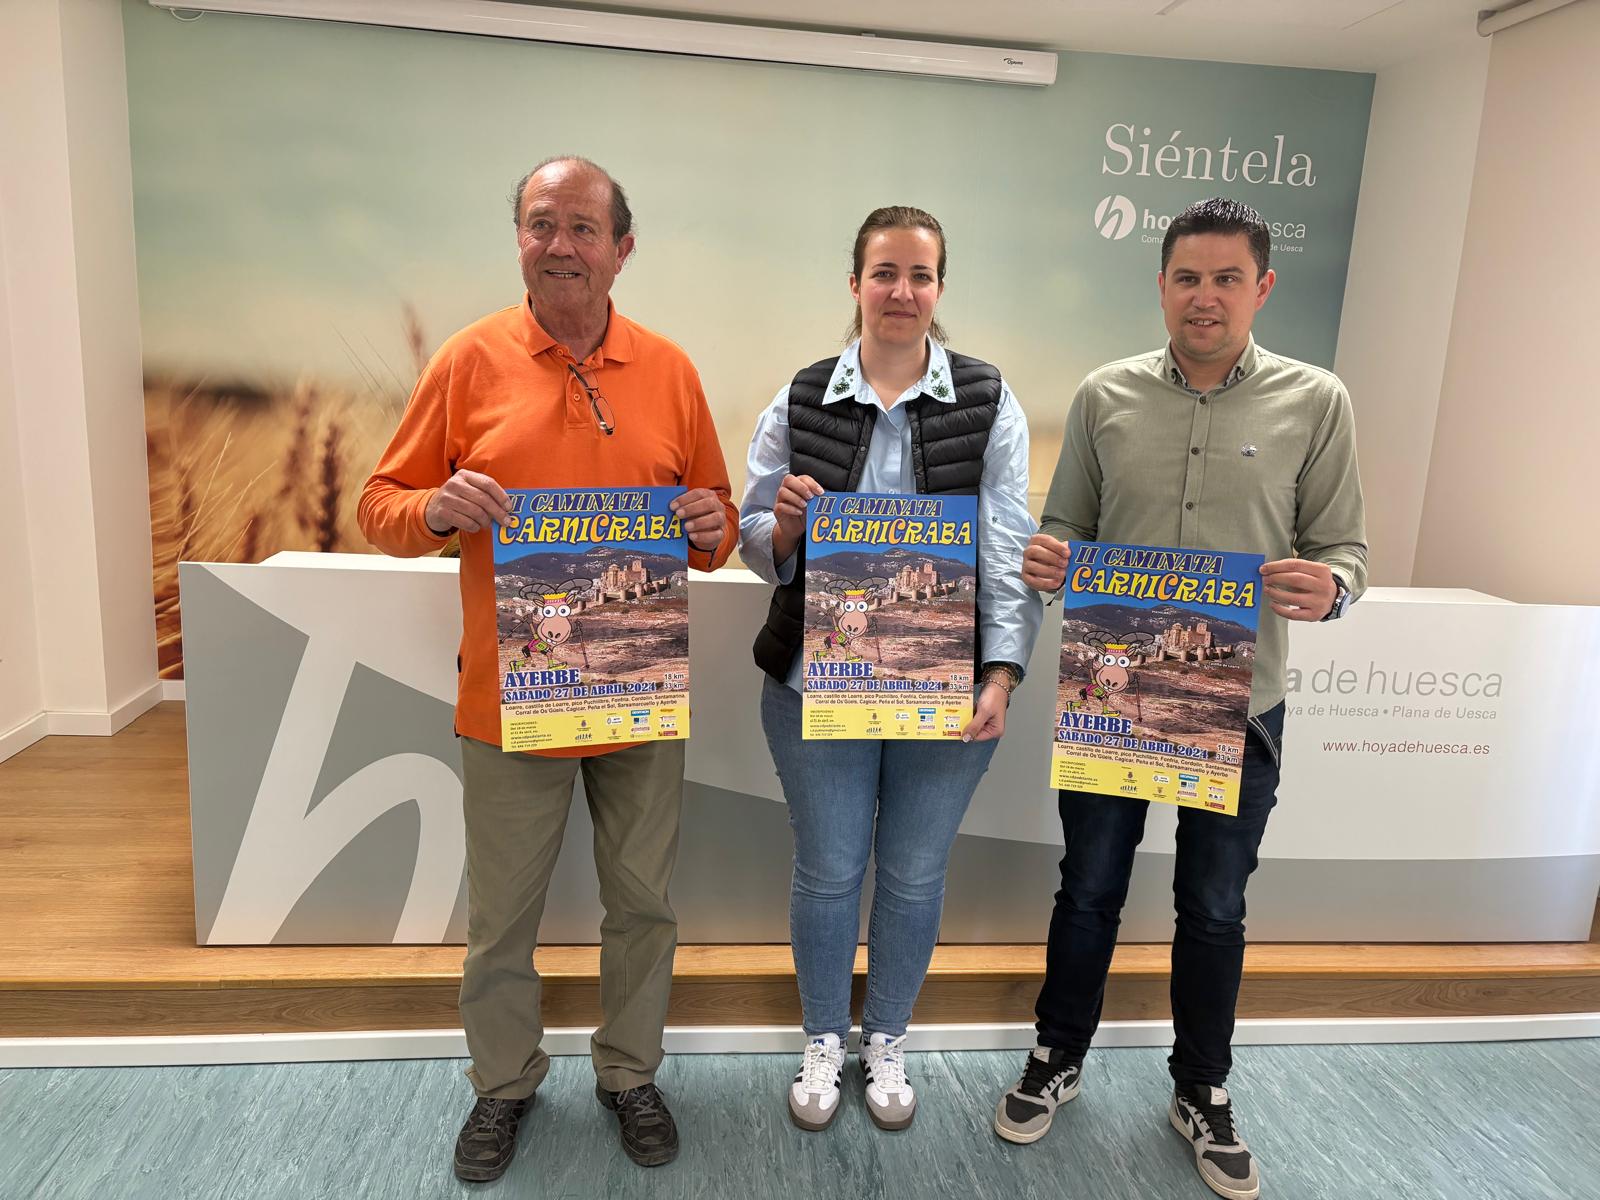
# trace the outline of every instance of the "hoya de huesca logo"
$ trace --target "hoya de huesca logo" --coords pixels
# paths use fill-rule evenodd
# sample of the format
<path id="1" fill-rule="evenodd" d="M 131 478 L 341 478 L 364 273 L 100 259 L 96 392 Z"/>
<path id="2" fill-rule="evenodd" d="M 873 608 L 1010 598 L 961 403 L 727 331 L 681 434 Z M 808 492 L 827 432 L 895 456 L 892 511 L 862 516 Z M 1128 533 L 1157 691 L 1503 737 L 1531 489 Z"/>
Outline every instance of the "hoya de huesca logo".
<path id="1" fill-rule="evenodd" d="M 1094 216 L 1095 227 L 1102 237 L 1108 240 L 1120 240 L 1132 232 L 1138 220 L 1137 210 L 1130 198 L 1120 194 L 1105 196 L 1097 205 Z"/>
<path id="2" fill-rule="evenodd" d="M 1118 242 L 1129 235 L 1139 223 L 1139 210 L 1133 206 L 1133 201 L 1123 195 L 1109 195 L 1094 206 L 1094 227 L 1107 242 Z"/>

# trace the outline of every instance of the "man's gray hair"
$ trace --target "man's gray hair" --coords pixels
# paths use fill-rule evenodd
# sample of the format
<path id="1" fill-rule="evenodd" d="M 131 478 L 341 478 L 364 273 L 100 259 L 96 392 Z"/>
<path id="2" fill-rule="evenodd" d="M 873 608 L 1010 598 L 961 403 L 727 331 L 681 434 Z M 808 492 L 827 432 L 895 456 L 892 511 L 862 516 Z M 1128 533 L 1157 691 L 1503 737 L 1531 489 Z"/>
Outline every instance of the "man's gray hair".
<path id="1" fill-rule="evenodd" d="M 581 156 L 571 155 L 558 155 L 546 159 L 539 163 L 519 180 L 512 191 L 509 198 L 513 213 L 513 224 L 520 224 L 522 199 L 528 184 L 535 174 L 547 167 L 559 163 L 574 163 L 590 168 L 602 175 L 610 184 L 612 192 L 611 216 L 613 241 L 617 243 L 633 232 L 633 216 L 624 189 L 610 173 L 592 161 Z"/>

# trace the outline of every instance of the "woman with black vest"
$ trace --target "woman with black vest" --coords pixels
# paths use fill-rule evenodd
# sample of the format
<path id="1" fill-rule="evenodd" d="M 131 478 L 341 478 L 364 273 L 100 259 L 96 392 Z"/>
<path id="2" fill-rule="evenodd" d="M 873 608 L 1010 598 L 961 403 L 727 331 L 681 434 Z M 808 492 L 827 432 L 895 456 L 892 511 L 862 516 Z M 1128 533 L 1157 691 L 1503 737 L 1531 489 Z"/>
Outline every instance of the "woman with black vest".
<path id="1" fill-rule="evenodd" d="M 864 872 L 876 850 L 861 1053 L 869 1115 L 882 1129 L 910 1125 L 916 1104 L 903 1059 L 907 1026 L 937 939 L 948 859 L 961 820 L 1004 730 L 1007 702 L 1028 661 L 1043 613 L 1039 596 L 1020 582 L 1019 558 L 1035 526 L 1027 511 L 1028 436 L 1024 414 L 996 367 L 947 349 L 934 312 L 945 287 L 946 249 L 942 228 L 930 214 L 914 208 L 889 207 L 871 212 L 856 235 L 849 286 L 857 305 L 850 344 L 843 354 L 802 369 L 765 410 L 752 438 L 741 518 L 741 553 L 747 565 L 776 586 L 767 620 L 754 645 L 755 659 L 766 674 L 761 704 L 763 726 L 789 808 L 795 843 L 791 904 L 791 936 L 808 1046 L 789 1092 L 790 1115 L 801 1128 L 823 1130 L 839 1110 L 844 1047 L 851 1030 L 850 994 Z M 977 495 L 978 499 L 978 683 L 972 720 L 958 741 L 802 740 L 801 654 L 804 608 L 804 517 L 807 500 L 827 491 Z"/>

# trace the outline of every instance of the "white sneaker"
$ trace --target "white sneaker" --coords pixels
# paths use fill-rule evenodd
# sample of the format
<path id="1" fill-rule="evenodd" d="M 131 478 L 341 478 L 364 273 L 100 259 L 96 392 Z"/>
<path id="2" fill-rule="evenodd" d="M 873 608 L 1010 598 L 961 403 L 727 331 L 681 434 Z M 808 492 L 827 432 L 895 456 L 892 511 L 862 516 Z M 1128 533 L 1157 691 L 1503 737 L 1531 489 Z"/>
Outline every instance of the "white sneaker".
<path id="1" fill-rule="evenodd" d="M 916 1108 L 916 1096 L 906 1077 L 903 1045 L 906 1035 L 891 1039 L 883 1033 L 874 1033 L 861 1045 L 860 1060 L 866 1081 L 865 1094 L 871 1119 L 882 1129 L 891 1130 L 905 1129 L 912 1123 Z"/>
<path id="2" fill-rule="evenodd" d="M 814 1038 L 807 1044 L 801 1066 L 789 1090 L 789 1109 L 793 1122 L 804 1130 L 818 1131 L 825 1129 L 837 1115 L 841 1094 L 840 1089 L 844 1052 L 837 1034 L 829 1033 Z"/>

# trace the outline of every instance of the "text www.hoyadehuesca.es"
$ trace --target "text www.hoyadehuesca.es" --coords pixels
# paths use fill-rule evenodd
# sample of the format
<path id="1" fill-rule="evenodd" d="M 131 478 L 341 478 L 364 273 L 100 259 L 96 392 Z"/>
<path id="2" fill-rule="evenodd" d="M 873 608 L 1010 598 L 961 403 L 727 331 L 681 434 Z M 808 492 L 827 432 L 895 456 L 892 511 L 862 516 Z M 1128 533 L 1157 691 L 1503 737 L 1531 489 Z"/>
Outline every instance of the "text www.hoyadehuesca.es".
<path id="1" fill-rule="evenodd" d="M 1485 756 L 1492 752 L 1491 746 L 1483 744 L 1411 741 L 1382 741 L 1362 740 L 1358 741 L 1325 741 L 1321 744 L 1325 753 L 1367 754 L 1380 756 L 1391 755 Z"/>

